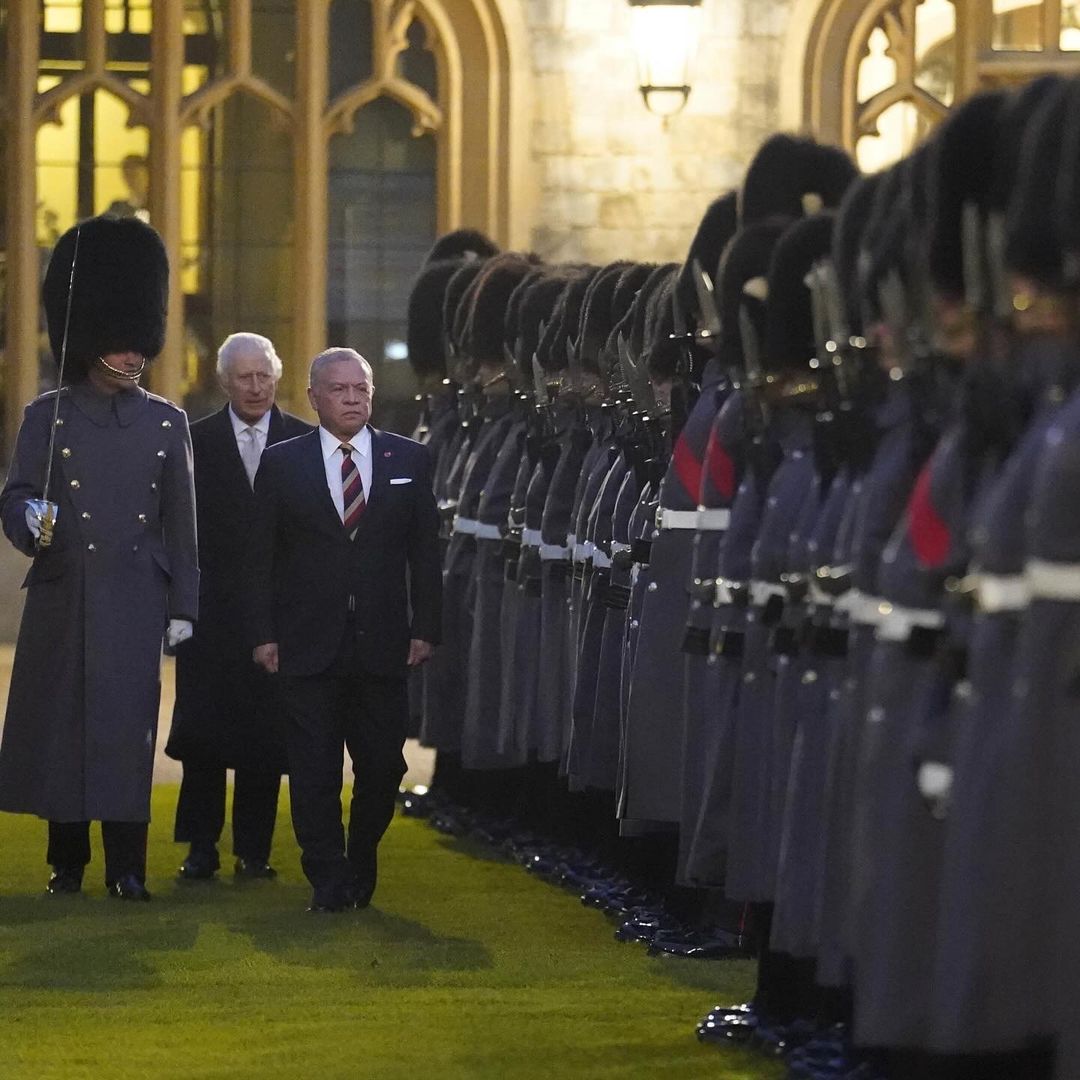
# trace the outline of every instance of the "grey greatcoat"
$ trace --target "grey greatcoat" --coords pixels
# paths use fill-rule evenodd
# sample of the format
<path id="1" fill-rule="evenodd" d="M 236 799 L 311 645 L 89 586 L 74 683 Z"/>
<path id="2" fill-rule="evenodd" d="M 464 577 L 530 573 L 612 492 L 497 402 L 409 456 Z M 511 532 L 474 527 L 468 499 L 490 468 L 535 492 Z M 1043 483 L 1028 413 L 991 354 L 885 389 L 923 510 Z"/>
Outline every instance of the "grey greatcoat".
<path id="1" fill-rule="evenodd" d="M 84 383 L 62 390 L 50 496 L 60 505 L 53 543 L 38 553 L 25 521 L 25 500 L 41 495 L 55 394 L 46 394 L 27 406 L 6 485 L 0 495 L 0 520 L 11 543 L 34 560 L 24 583 L 27 592 L 16 652 L 0 757 L 0 810 L 34 814 L 53 821 L 148 821 L 159 702 L 161 642 L 168 618 L 197 619 L 198 575 L 191 446 L 186 415 L 177 407 L 136 387 L 109 398 Z"/>

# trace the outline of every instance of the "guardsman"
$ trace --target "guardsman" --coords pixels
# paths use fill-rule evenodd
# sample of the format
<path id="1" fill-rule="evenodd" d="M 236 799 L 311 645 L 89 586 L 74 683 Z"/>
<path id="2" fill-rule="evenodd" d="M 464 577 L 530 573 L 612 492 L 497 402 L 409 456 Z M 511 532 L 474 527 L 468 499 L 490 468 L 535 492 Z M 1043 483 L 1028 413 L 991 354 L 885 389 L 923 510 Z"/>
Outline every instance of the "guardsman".
<path id="1" fill-rule="evenodd" d="M 508 340 L 506 322 L 511 299 L 517 287 L 536 270 L 535 263 L 522 256 L 505 256 L 492 260 L 478 284 L 469 318 L 468 348 L 477 365 L 477 379 L 484 395 L 514 400 L 511 412 L 492 439 L 501 438 L 476 503 L 473 535 L 476 552 L 472 605 L 474 614 L 469 654 L 462 742 L 462 764 L 465 769 L 495 769 L 522 763 L 519 755 L 507 754 L 500 744 L 499 711 L 502 668 L 500 618 L 504 578 L 503 542 L 507 529 L 510 502 L 524 446 L 527 429 L 526 416 L 515 393 L 519 376 L 507 344 L 516 337 L 516 327 Z M 455 527 L 463 528 L 461 517 Z"/>
<path id="2" fill-rule="evenodd" d="M 953 702 L 947 751 L 922 763 L 919 774 L 923 788 L 940 776 L 945 789 L 925 793 L 948 804 L 935 981 L 935 1029 L 929 1042 L 936 1051 L 981 1056 L 988 1069 L 1019 1076 L 1049 1076 L 1052 1029 L 1042 988 L 1053 981 L 1046 930 L 1040 919 L 1052 866 L 1038 860 L 1037 820 L 1044 780 L 1033 790 L 1026 767 L 1036 743 L 1013 694 L 1028 592 L 1023 576 L 1033 483 L 1062 404 L 1077 384 L 1078 355 L 1069 330 L 1068 298 L 1062 287 L 1062 249 L 1055 234 L 1054 187 L 1061 170 L 1061 131 L 1079 100 L 1074 88 L 1050 77 L 1027 86 L 1002 108 L 993 143 L 994 163 L 989 191 L 978 190 L 970 145 L 955 148 L 968 168 L 946 160 L 941 170 L 953 200 L 978 211 L 977 228 L 969 229 L 962 246 L 942 244 L 930 254 L 935 278 L 965 280 L 955 264 L 997 232 L 1005 234 L 1005 265 L 994 265 L 1001 255 L 985 253 L 986 279 L 971 293 L 983 329 L 981 345 L 972 362 L 972 376 L 982 383 L 976 406 L 999 463 L 985 497 L 974 507 L 969 537 L 972 565 L 959 593 L 976 608 L 964 645 L 967 676 Z"/>
<path id="3" fill-rule="evenodd" d="M 539 673 L 536 704 L 537 760 L 560 765 L 564 757 L 569 729 L 570 674 L 567 656 L 568 613 L 573 555 L 572 544 L 568 544 L 579 481 L 591 466 L 596 446 L 583 402 L 578 394 L 564 392 L 569 383 L 569 360 L 587 289 L 600 268 L 589 267 L 572 279 L 561 294 L 538 347 L 538 359 L 568 416 L 568 425 L 559 442 L 559 455 L 547 489 L 540 525 L 540 631 L 538 655 Z"/>
<path id="4" fill-rule="evenodd" d="M 659 487 L 659 508 L 650 534 L 649 582 L 643 595 L 639 644 L 629 702 L 627 741 L 630 790 L 635 788 L 633 769 L 648 768 L 649 784 L 637 781 L 638 792 L 649 790 L 651 801 L 637 802 L 631 816 L 672 826 L 678 822 L 681 802 L 683 754 L 683 671 L 681 631 L 685 625 L 688 600 L 686 587 L 690 577 L 704 452 L 712 420 L 728 389 L 719 367 L 700 354 L 696 335 L 704 320 L 694 276 L 703 265 L 713 273 L 721 252 L 735 230 L 736 196 L 730 193 L 713 201 L 702 218 L 684 263 L 664 294 L 665 307 L 646 360 L 653 383 L 671 386 L 669 440 L 674 444 L 665 453 L 665 471 Z"/>
<path id="5" fill-rule="evenodd" d="M 146 900 L 146 842 L 159 704 L 162 637 L 174 646 L 191 636 L 199 594 L 191 444 L 185 412 L 137 385 L 148 363 L 160 350 L 164 338 L 168 264 L 161 237 L 138 219 L 103 216 L 87 220 L 61 236 L 48 266 L 43 291 L 51 347 L 61 369 L 60 389 L 28 404 L 0 505 L 4 532 L 17 549 L 33 558 L 13 669 L 0 758 L 0 810 L 34 814 L 49 821 L 50 893 L 78 893 L 90 854 L 89 821 L 103 822 L 106 885 L 111 895 L 126 900 Z"/>

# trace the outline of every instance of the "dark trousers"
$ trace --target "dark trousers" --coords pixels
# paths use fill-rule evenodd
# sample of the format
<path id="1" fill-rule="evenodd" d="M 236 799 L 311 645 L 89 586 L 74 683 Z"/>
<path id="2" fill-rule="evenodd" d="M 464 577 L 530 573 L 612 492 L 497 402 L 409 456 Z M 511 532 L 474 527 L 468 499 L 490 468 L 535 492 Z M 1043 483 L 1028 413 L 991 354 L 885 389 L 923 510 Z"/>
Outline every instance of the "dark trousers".
<path id="1" fill-rule="evenodd" d="M 280 785 L 280 774 L 254 768 L 235 769 L 232 815 L 233 849 L 235 856 L 254 862 L 268 862 L 275 822 Z M 217 844 L 224 825 L 226 802 L 226 768 L 215 761 L 189 759 L 183 762 L 183 775 L 178 801 L 174 837 L 179 842 L 210 846 Z"/>
<path id="2" fill-rule="evenodd" d="M 101 826 L 105 859 L 105 881 L 108 886 L 126 875 L 132 875 L 145 882 L 148 822 L 102 822 Z M 90 822 L 50 822 L 48 824 L 48 841 L 47 862 L 55 868 L 74 869 L 85 867 L 91 860 L 89 832 Z"/>
<path id="3" fill-rule="evenodd" d="M 318 892 L 357 884 L 361 892 L 372 892 L 375 883 L 377 846 L 393 816 L 397 790 L 406 768 L 402 751 L 408 717 L 407 680 L 382 678 L 362 671 L 355 639 L 350 625 L 337 658 L 327 671 L 314 676 L 282 678 L 287 727 L 291 813 L 305 875 Z M 344 747 L 348 748 L 353 764 L 354 783 L 346 845 L 340 805 Z"/>

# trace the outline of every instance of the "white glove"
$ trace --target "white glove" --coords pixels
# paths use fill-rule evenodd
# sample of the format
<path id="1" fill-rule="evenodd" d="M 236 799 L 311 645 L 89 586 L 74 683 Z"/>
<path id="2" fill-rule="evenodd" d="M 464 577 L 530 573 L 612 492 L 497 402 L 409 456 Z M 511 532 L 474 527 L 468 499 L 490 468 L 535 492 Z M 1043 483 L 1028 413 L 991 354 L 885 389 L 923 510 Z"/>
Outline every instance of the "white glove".
<path id="1" fill-rule="evenodd" d="M 25 508 L 25 518 L 27 526 L 35 540 L 39 540 L 42 534 L 43 524 L 47 516 L 51 516 L 51 522 L 55 523 L 58 513 L 58 505 L 44 500 L 34 499 L 27 501 Z"/>
<path id="2" fill-rule="evenodd" d="M 953 767 L 940 762 L 926 761 L 919 766 L 917 774 L 917 786 L 933 817 L 938 820 L 944 820 L 947 815 L 954 775 Z"/>
<path id="3" fill-rule="evenodd" d="M 167 630 L 166 637 L 167 644 L 170 648 L 174 648 L 181 643 L 191 638 L 194 630 L 192 622 L 182 619 L 170 619 Z"/>

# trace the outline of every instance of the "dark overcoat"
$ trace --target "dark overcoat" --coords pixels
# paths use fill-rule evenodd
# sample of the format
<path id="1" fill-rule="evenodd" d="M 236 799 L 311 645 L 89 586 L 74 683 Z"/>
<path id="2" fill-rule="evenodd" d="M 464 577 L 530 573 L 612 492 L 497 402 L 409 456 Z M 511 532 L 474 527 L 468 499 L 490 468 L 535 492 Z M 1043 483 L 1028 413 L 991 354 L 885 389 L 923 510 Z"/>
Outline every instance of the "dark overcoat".
<path id="1" fill-rule="evenodd" d="M 244 618 L 241 577 L 256 502 L 237 445 L 228 404 L 219 411 L 192 424 L 200 570 L 200 618 L 198 634 L 177 648 L 176 699 L 166 753 L 176 759 L 209 761 L 228 766 L 286 770 L 283 734 L 270 677 L 253 663 Z M 266 446 L 309 432 L 312 425 L 272 407 Z"/>
<path id="2" fill-rule="evenodd" d="M 83 383 L 62 389 L 50 492 L 59 509 L 52 545 L 37 552 L 25 519 L 25 500 L 41 496 L 55 394 L 45 394 L 27 407 L 0 506 L 3 530 L 15 547 L 34 558 L 24 584 L 27 592 L 16 652 L 0 757 L 0 810 L 34 814 L 53 821 L 148 821 L 160 693 L 161 644 L 168 618 L 197 619 L 199 587 L 191 446 L 186 415 L 177 407 L 136 387 L 108 396 Z"/>

